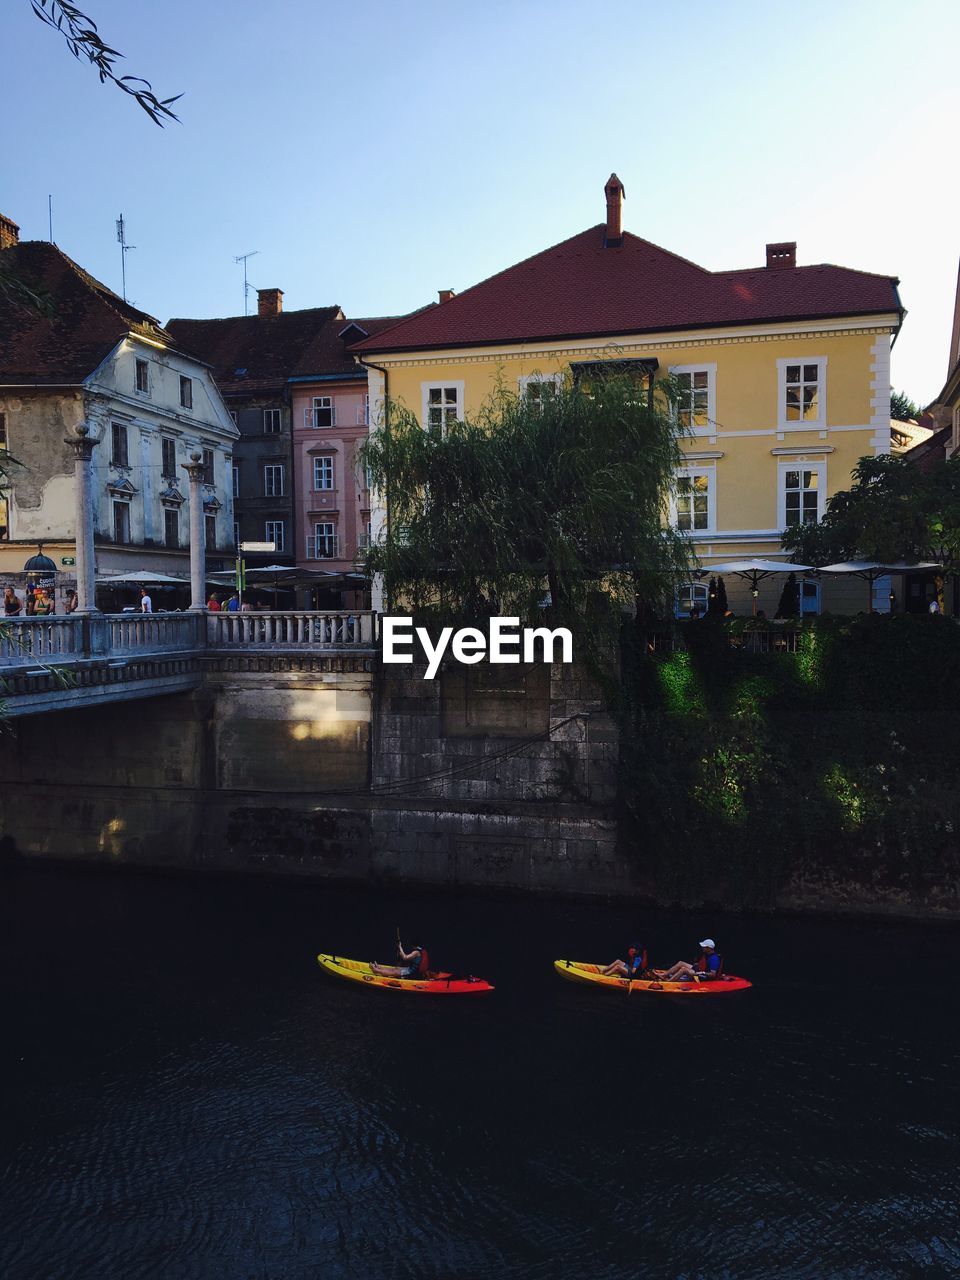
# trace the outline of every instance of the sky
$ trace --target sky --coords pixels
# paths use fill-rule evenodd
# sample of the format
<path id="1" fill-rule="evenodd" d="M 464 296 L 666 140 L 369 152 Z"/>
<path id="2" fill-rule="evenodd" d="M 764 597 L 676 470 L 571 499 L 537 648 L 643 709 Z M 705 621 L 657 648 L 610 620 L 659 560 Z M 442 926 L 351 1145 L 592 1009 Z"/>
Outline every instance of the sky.
<path id="1" fill-rule="evenodd" d="M 763 265 L 766 242 L 797 240 L 799 264 L 829 262 L 899 277 L 907 318 L 893 353 L 893 384 L 921 404 L 934 398 L 945 380 L 960 247 L 960 178 L 955 160 L 960 114 L 960 7 L 955 0 L 808 0 L 801 6 L 749 0 L 604 0 L 366 0 L 362 5 L 313 1 L 75 0 L 125 58 L 124 71 L 150 79 L 159 98 L 181 93 L 180 123 L 157 129 L 135 103 L 70 56 L 60 37 L 33 17 L 29 0 L 2 0 L 0 210 L 20 223 L 22 239 L 48 238 L 48 194 L 53 196 L 53 238 L 72 258 L 119 292 L 121 275 L 115 221 L 126 217 L 128 298 L 159 319 L 243 314 L 243 253 L 253 286 L 283 288 L 285 309 L 339 304 L 348 316 L 399 314 L 436 299 L 438 289 L 462 289 L 604 219 L 604 181 L 615 170 L 625 185 L 624 228 L 714 270 Z"/>

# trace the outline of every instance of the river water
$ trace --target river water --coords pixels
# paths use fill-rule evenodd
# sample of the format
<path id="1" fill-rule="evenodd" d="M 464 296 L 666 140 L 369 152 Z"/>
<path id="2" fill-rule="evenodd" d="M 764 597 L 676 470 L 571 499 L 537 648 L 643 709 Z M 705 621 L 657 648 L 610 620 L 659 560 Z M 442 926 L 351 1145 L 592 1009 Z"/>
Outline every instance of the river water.
<path id="1" fill-rule="evenodd" d="M 960 1276 L 960 1081 L 955 976 L 960 927 L 871 920 L 808 920 L 647 912 L 619 905 L 350 890 L 297 883 L 18 869 L 0 879 L 4 1032 L 0 1054 L 0 1275 L 6 1280 L 163 1277 L 241 1280 L 437 1277 L 707 1280 Z M 711 1000 L 588 990 L 559 980 L 550 969 L 554 956 L 607 960 L 640 933 L 659 962 L 692 955 L 705 933 L 717 937 L 731 970 L 754 979 L 754 990 Z M 491 996 L 428 1000 L 338 983 L 316 967 L 317 950 L 390 959 L 396 927 L 427 940 L 435 965 L 488 975 L 499 987 Z"/>

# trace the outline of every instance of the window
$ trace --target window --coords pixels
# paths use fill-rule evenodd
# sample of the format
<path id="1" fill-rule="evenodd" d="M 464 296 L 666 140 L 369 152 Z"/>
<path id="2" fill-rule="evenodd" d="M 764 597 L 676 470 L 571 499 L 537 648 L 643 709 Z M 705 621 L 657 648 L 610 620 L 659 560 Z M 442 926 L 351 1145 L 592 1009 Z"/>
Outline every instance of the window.
<path id="1" fill-rule="evenodd" d="M 364 395 L 363 408 L 363 415 L 362 424 L 368 426 L 370 423 L 370 398 L 369 394 Z"/>
<path id="2" fill-rule="evenodd" d="M 892 606 L 893 578 L 889 575 L 883 575 L 874 579 L 871 587 L 872 605 L 873 611 L 879 613 L 892 613 Z"/>
<path id="3" fill-rule="evenodd" d="M 804 423 L 816 426 L 825 424 L 825 391 L 826 357 L 815 357 L 801 360 L 781 359 L 777 361 L 779 385 L 779 407 L 778 426 L 783 427 L 794 427 Z"/>
<path id="4" fill-rule="evenodd" d="M 697 609 L 696 616 L 702 617 L 706 615 L 709 602 L 709 585 L 702 583 L 689 583 L 681 586 L 678 591 L 675 609 L 675 614 L 678 619 L 690 618 Z"/>
<path id="5" fill-rule="evenodd" d="M 312 541 L 314 544 L 315 558 L 319 559 L 326 558 L 334 558 L 337 553 L 337 541 L 334 522 L 320 522 L 315 524 L 315 536 L 313 540 L 308 539 L 308 544 Z M 308 545 L 308 557 L 311 549 Z"/>
<path id="6" fill-rule="evenodd" d="M 280 433 L 281 429 L 281 410 L 278 408 L 268 408 L 263 410 L 263 431 L 266 433 Z"/>
<path id="7" fill-rule="evenodd" d="M 229 414 L 234 424 L 234 425 L 238 425 L 238 412 L 234 410 L 230 410 Z"/>
<path id="8" fill-rule="evenodd" d="M 217 523 L 215 515 L 208 514 L 204 516 L 205 522 L 205 545 L 209 548 L 215 548 L 217 545 Z"/>
<path id="9" fill-rule="evenodd" d="M 215 484 L 214 462 L 214 453 L 212 449 L 202 449 L 203 483 L 212 486 Z"/>
<path id="10" fill-rule="evenodd" d="M 689 470 L 679 474 L 676 480 L 674 496 L 674 524 L 680 531 L 688 533 L 710 532 L 714 529 L 713 508 L 713 486 L 715 473 L 712 468 L 708 470 Z"/>
<path id="11" fill-rule="evenodd" d="M 168 507 L 164 509 L 164 546 L 170 548 L 178 548 L 180 544 L 179 527 L 179 510 Z"/>
<path id="12" fill-rule="evenodd" d="M 818 581 L 803 579 L 800 584 L 800 609 L 801 617 L 818 615 L 820 611 L 820 585 Z"/>
<path id="13" fill-rule="evenodd" d="M 438 429 L 445 433 L 453 423 L 463 418 L 463 381 L 444 384 L 422 384 L 423 402 L 423 413 L 422 422 L 425 428 Z"/>
<path id="14" fill-rule="evenodd" d="M 815 524 L 822 518 L 825 484 L 825 463 L 780 466 L 781 487 L 780 500 L 780 527 L 785 528 L 802 524 Z"/>
<path id="15" fill-rule="evenodd" d="M 239 549 L 241 540 L 240 531 L 240 521 L 233 521 L 233 544 L 236 549 Z"/>
<path id="16" fill-rule="evenodd" d="M 271 497 L 283 496 L 284 488 L 284 467 L 279 464 L 264 465 L 264 496 Z"/>
<path id="17" fill-rule="evenodd" d="M 112 448 L 111 461 L 114 466 L 126 467 L 129 465 L 128 458 L 128 438 L 126 425 L 118 423 L 112 423 Z"/>
<path id="18" fill-rule="evenodd" d="M 334 486 L 334 462 L 332 456 L 314 457 L 313 468 L 313 489 L 318 490 L 332 490 Z"/>
<path id="19" fill-rule="evenodd" d="M 539 407 L 547 396 L 553 393 L 554 389 L 562 387 L 563 377 L 561 373 L 550 375 L 533 374 L 519 377 L 520 396 L 526 398 L 534 407 Z"/>
<path id="20" fill-rule="evenodd" d="M 113 539 L 116 544 L 130 544 L 130 512 L 129 503 L 121 501 L 113 501 Z"/>
<path id="21" fill-rule="evenodd" d="M 191 410 L 193 406 L 192 380 L 189 377 L 180 376 L 180 406 Z"/>
<path id="22" fill-rule="evenodd" d="M 284 523 L 281 521 L 267 521 L 265 524 L 265 540 L 274 543 L 274 548 L 275 552 L 284 552 Z"/>
<path id="23" fill-rule="evenodd" d="M 6 416 L 4 413 L 0 413 L 0 450 L 7 450 Z"/>
<path id="24" fill-rule="evenodd" d="M 707 434 L 716 429 L 715 414 L 715 390 L 716 364 L 698 366 L 686 365 L 670 367 L 669 373 L 674 382 L 678 396 L 676 409 L 678 422 L 682 430 Z"/>
<path id="25" fill-rule="evenodd" d="M 161 474 L 164 479 L 175 479 L 177 474 L 176 465 L 176 442 L 174 438 L 163 436 L 161 440 L 162 461 Z"/>
<path id="26" fill-rule="evenodd" d="M 236 500 L 240 495 L 240 468 L 238 464 L 232 464 L 232 495 Z"/>
<path id="27" fill-rule="evenodd" d="M 335 425 L 335 409 L 332 397 L 328 396 L 313 397 L 312 406 L 312 426 L 318 428 L 331 427 Z"/>
<path id="28" fill-rule="evenodd" d="M 136 359 L 135 364 L 135 387 L 138 394 L 145 395 L 149 395 L 150 390 L 149 379 L 149 361 L 142 359 Z"/>

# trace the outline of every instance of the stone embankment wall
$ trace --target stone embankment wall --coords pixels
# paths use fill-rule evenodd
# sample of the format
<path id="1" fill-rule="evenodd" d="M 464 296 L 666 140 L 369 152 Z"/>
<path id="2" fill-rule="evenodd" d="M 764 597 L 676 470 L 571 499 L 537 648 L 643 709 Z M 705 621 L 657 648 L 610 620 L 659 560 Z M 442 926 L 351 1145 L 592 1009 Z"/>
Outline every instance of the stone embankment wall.
<path id="1" fill-rule="evenodd" d="M 6 848 L 22 855 L 163 867 L 279 872 L 354 880 L 389 879 L 426 884 L 530 888 L 589 894 L 636 890 L 634 875 L 618 854 L 613 809 L 617 760 L 617 732 L 586 681 L 564 668 L 470 668 L 427 682 L 409 667 L 374 673 L 363 659 L 211 659 L 198 692 L 25 718 L 0 742 L 0 818 Z"/>

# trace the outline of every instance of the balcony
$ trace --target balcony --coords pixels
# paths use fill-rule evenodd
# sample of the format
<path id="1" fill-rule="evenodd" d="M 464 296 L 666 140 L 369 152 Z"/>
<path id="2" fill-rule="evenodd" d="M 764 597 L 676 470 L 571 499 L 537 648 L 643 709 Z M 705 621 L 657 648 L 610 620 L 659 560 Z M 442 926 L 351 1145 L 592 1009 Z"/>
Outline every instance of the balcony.
<path id="1" fill-rule="evenodd" d="M 306 542 L 306 559 L 311 560 L 336 559 L 340 557 L 340 535 L 324 535 L 319 537 L 307 537 Z"/>

